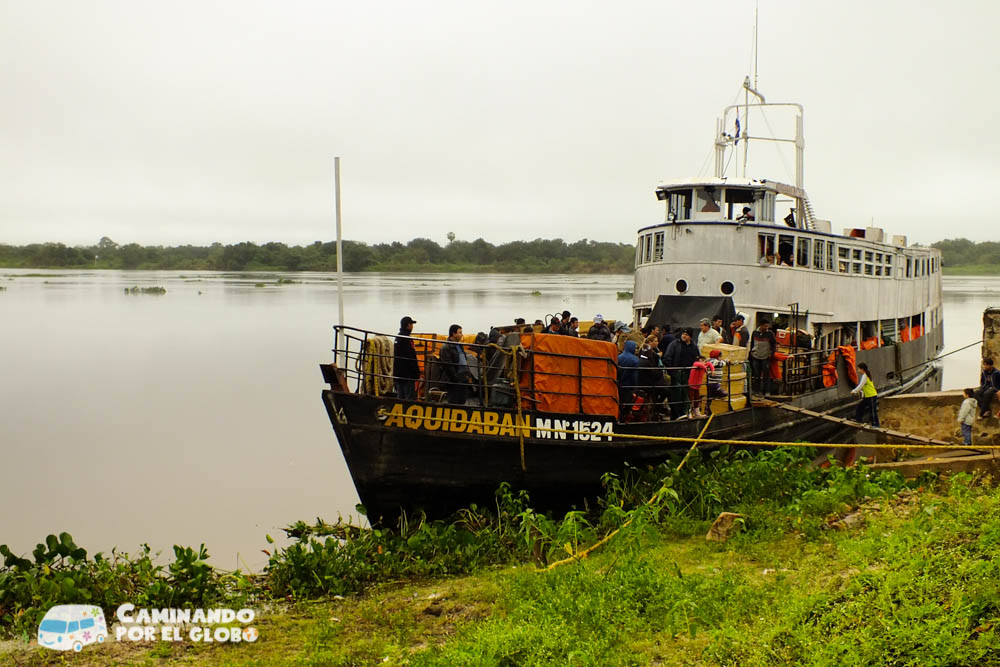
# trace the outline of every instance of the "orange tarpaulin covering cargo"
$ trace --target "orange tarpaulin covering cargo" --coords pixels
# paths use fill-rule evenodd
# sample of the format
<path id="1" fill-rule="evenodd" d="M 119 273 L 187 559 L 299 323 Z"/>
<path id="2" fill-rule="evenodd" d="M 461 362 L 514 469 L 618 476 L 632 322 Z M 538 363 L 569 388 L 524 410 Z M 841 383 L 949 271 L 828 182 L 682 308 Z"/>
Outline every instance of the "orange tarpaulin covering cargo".
<path id="1" fill-rule="evenodd" d="M 831 387 L 836 385 L 838 378 L 836 367 L 836 356 L 839 354 L 844 356 L 847 373 L 848 377 L 854 386 L 859 382 L 856 369 L 856 353 L 854 348 L 850 346 L 839 346 L 829 356 L 828 360 L 823 367 L 823 383 L 825 387 Z"/>
<path id="2" fill-rule="evenodd" d="M 860 349 L 864 350 L 868 350 L 873 349 L 880 347 L 880 341 L 878 337 L 871 337 L 863 340 L 860 345 Z"/>
<path id="3" fill-rule="evenodd" d="M 617 351 L 614 343 L 552 334 L 536 334 L 521 336 L 521 345 L 532 352 L 528 360 L 521 364 L 520 383 L 525 408 L 546 412 L 595 415 L 618 416 Z"/>

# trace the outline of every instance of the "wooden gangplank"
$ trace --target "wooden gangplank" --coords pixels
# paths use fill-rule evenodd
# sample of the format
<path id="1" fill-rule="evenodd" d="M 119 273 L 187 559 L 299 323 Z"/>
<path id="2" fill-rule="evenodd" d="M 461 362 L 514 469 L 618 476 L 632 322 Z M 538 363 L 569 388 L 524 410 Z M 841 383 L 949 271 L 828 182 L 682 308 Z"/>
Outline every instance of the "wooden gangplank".
<path id="1" fill-rule="evenodd" d="M 840 417 L 836 417 L 827 413 L 822 413 L 800 407 L 769 400 L 755 399 L 754 406 L 772 407 L 812 418 L 825 420 L 858 430 L 879 434 L 907 441 L 930 446 L 937 446 L 947 448 L 955 448 L 955 444 L 940 440 L 880 427 L 875 427 L 871 425 Z"/>

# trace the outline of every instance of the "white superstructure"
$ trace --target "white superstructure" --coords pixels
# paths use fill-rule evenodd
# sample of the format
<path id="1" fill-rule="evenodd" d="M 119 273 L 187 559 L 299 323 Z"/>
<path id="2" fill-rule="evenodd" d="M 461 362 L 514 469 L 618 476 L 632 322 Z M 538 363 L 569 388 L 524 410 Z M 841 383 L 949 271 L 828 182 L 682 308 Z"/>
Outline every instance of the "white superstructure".
<path id="1" fill-rule="evenodd" d="M 814 348 L 826 349 L 843 344 L 861 345 L 866 340 L 900 341 L 937 330 L 941 322 L 941 267 L 939 250 L 907 246 L 905 236 L 887 236 L 881 228 L 846 228 L 835 234 L 829 221 L 817 218 L 802 186 L 802 117 L 799 105 L 760 103 L 728 107 L 717 125 L 715 177 L 671 181 L 656 188 L 656 197 L 664 203 L 664 222 L 638 230 L 633 308 L 637 323 L 650 313 L 659 295 L 731 296 L 738 311 L 747 314 L 747 326 L 752 329 L 761 317 L 777 321 L 807 331 L 814 339 Z M 745 148 L 747 141 L 763 139 L 792 142 L 796 150 L 796 184 L 722 175 L 727 149 Z M 795 139 L 775 139 L 725 133 L 728 114 L 766 106 L 790 106 L 797 110 Z"/>

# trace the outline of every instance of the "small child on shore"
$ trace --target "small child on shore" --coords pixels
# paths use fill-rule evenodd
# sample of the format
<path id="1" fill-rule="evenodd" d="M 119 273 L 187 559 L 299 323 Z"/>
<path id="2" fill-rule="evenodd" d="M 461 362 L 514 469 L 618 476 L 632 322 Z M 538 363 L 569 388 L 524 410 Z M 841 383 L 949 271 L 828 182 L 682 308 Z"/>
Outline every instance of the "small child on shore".
<path id="1" fill-rule="evenodd" d="M 963 438 L 963 444 L 968 445 L 972 445 L 972 428 L 975 420 L 978 404 L 974 396 L 974 390 L 967 387 L 964 391 L 965 398 L 961 405 L 958 413 L 957 420 L 960 424 Z"/>

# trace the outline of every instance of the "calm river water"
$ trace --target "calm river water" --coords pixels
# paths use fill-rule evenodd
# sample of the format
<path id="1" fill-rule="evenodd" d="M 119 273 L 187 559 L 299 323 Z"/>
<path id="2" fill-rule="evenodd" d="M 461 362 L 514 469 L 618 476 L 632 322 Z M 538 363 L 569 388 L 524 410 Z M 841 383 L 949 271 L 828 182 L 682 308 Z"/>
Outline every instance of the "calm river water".
<path id="1" fill-rule="evenodd" d="M 278 274 L 183 272 L 34 271 L 0 270 L 0 360 L 0 542 L 23 554 L 49 533 L 68 531 L 87 551 L 134 550 L 143 542 L 171 557 L 170 546 L 206 544 L 218 566 L 236 568 L 240 558 L 255 570 L 265 564 L 266 533 L 282 542 L 280 528 L 298 520 L 352 514 L 357 498 L 319 396 L 323 384 L 317 365 L 331 359 L 332 325 L 337 320 L 337 282 L 330 274 L 284 274 L 298 283 L 277 285 Z M 566 309 L 588 320 L 596 313 L 628 319 L 631 302 L 617 300 L 618 290 L 631 290 L 632 276 L 550 276 L 439 274 L 352 274 L 346 278 L 345 317 L 349 324 L 394 334 L 403 314 L 418 319 L 417 331 L 444 331 L 455 321 L 471 332 L 520 315 L 531 319 Z M 946 352 L 979 339 L 984 308 L 1000 304 L 1000 278 L 945 278 Z M 944 388 L 955 388 L 977 382 L 979 349 L 975 346 L 944 359 Z M 167 294 L 124 294 L 130 286 L 163 286 Z"/>

